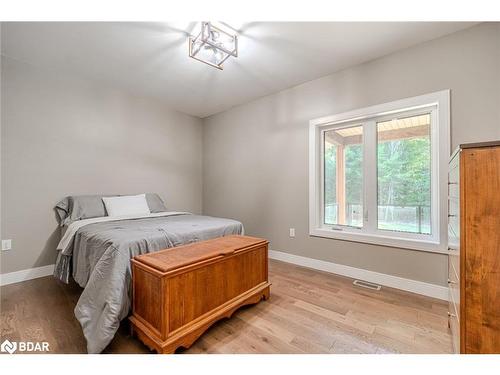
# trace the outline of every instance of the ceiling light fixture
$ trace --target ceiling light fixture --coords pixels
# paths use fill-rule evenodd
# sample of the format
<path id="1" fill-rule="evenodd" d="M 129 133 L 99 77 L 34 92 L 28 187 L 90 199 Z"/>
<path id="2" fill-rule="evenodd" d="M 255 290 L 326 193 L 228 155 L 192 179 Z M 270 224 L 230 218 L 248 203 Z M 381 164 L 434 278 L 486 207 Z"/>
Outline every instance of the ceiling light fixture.
<path id="1" fill-rule="evenodd" d="M 201 32 L 195 37 L 189 37 L 189 56 L 204 63 L 221 70 L 223 69 L 223 64 L 230 56 L 237 57 L 238 55 L 238 44 L 237 35 L 228 32 L 210 22 L 201 22 Z"/>

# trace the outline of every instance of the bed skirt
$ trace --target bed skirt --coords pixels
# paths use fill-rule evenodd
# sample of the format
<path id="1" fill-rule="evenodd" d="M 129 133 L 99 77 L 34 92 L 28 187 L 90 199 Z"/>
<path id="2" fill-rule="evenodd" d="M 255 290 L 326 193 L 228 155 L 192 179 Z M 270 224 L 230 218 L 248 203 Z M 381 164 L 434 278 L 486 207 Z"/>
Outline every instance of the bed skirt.
<path id="1" fill-rule="evenodd" d="M 71 255 L 62 255 L 62 251 L 58 251 L 58 255 L 55 264 L 53 276 L 64 283 L 68 284 L 71 272 Z"/>

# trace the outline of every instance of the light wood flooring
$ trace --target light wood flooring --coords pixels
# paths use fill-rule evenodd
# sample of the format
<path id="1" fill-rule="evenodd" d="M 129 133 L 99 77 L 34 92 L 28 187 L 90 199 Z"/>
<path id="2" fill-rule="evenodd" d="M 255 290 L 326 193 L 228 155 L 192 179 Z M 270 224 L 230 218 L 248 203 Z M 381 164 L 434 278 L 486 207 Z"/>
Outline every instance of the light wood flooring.
<path id="1" fill-rule="evenodd" d="M 213 326 L 188 350 L 179 350 L 180 353 L 450 353 L 452 349 L 451 338 L 447 323 L 447 302 L 384 287 L 380 291 L 373 291 L 354 286 L 351 279 L 275 261 L 270 261 L 271 298 L 256 305 L 242 308 L 229 319 L 222 320 Z M 16 341 L 49 341 L 51 353 L 86 353 L 86 344 L 79 324 L 74 317 L 73 310 L 82 290 L 75 284 L 66 285 L 49 276 L 38 279 L 1 287 L 0 341 L 7 338 Z M 123 322 L 114 339 L 106 349 L 104 353 L 149 353 L 148 349 L 134 337 L 130 336 L 127 322 Z"/>

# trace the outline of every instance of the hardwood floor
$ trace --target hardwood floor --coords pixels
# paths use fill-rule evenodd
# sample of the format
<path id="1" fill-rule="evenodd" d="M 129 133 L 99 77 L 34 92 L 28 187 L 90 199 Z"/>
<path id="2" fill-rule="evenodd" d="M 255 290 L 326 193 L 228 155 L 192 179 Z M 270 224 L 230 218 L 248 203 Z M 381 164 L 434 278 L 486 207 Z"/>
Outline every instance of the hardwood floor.
<path id="1" fill-rule="evenodd" d="M 447 302 L 384 287 L 379 291 L 372 291 L 353 286 L 351 279 L 275 261 L 270 261 L 271 298 L 256 305 L 243 308 L 236 312 L 233 317 L 216 323 L 188 350 L 181 350 L 182 353 L 451 353 L 452 345 L 447 323 Z M 65 285 L 50 277 L 0 287 L 1 299 L 1 341 L 7 338 L 16 341 L 48 341 L 52 353 L 86 353 L 86 345 L 80 326 L 74 317 L 73 310 L 82 290 L 75 284 Z M 110 345 L 105 349 L 104 353 L 149 353 L 148 349 L 135 338 L 129 335 L 128 324 L 124 322 Z"/>

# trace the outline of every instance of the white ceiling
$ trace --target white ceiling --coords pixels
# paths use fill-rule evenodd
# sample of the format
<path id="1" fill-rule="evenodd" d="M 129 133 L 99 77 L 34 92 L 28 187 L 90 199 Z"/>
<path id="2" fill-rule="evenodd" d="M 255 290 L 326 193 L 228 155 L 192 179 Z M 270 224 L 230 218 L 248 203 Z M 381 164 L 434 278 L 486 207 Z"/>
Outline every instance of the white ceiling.
<path id="1" fill-rule="evenodd" d="M 188 57 L 187 35 L 194 29 L 195 23 L 178 24 L 174 23 L 2 23 L 2 54 L 30 63 L 74 73 L 128 90 L 158 98 L 174 109 L 196 116 L 205 117 L 237 105 L 381 56 L 472 26 L 474 23 L 341 23 L 258 22 L 235 25 L 239 30 L 239 57 L 226 61 L 223 72 Z"/>

